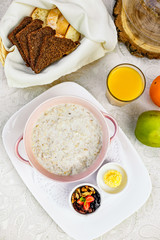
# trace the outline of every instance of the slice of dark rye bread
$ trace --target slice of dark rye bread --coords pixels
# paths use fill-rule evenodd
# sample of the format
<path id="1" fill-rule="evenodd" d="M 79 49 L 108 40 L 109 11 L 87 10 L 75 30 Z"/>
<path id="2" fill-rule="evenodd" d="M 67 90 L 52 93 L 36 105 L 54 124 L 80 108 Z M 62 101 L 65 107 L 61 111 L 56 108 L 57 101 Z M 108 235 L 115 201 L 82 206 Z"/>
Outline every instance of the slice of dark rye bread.
<path id="1" fill-rule="evenodd" d="M 27 37 L 29 33 L 30 33 L 41 28 L 42 28 L 43 21 L 42 21 L 38 19 L 34 19 L 36 20 L 32 20 L 32 22 L 26 26 L 26 27 L 16 34 L 16 37 L 24 53 L 28 63 L 29 63 L 30 66 L 30 59 L 28 45 L 28 37 Z"/>
<path id="2" fill-rule="evenodd" d="M 23 51 L 16 37 L 16 34 L 26 27 L 27 25 L 31 23 L 32 19 L 31 17 L 25 17 L 15 29 L 8 35 L 8 39 L 12 42 L 13 45 L 16 45 L 24 61 L 27 63 L 27 60 Z"/>
<path id="3" fill-rule="evenodd" d="M 53 36 L 47 36 L 45 37 L 44 37 L 39 57 L 38 56 L 37 62 L 35 68 L 35 73 L 39 73 L 45 68 L 54 62 L 60 59 L 65 55 L 67 55 L 77 48 L 80 43 L 77 41 L 78 42 L 73 42 L 71 39 L 61 38 Z"/>
<path id="4" fill-rule="evenodd" d="M 37 59 L 40 54 L 40 50 L 42 45 L 43 39 L 46 36 L 50 36 L 55 35 L 56 31 L 54 30 L 50 27 L 45 27 L 37 30 L 28 34 L 28 44 L 30 60 L 30 66 L 32 69 L 33 71 L 35 68 L 35 64 L 36 66 Z"/>

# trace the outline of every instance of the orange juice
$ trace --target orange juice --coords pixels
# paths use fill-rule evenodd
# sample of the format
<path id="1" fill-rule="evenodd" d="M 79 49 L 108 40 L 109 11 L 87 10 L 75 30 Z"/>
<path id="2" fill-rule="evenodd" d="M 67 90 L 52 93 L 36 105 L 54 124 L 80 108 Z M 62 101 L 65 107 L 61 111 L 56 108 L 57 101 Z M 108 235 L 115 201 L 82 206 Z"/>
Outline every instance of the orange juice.
<path id="1" fill-rule="evenodd" d="M 107 81 L 107 83 L 108 91 L 114 100 L 114 97 L 117 101 L 126 102 L 126 103 L 134 100 L 141 95 L 144 90 L 145 86 L 145 79 L 143 74 L 139 69 L 132 65 L 128 64 L 121 64 L 114 68 L 109 74 Z"/>

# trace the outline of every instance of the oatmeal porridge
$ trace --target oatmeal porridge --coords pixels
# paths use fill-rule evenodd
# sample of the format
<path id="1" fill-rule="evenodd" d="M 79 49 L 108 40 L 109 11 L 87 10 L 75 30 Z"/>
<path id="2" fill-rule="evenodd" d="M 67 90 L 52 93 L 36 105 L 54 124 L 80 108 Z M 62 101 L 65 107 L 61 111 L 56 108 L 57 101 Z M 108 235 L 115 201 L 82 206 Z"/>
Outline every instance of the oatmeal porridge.
<path id="1" fill-rule="evenodd" d="M 102 147 L 102 130 L 100 125 L 98 121 L 89 110 L 79 105 L 75 104 L 68 103 L 66 104 L 61 104 L 53 107 L 44 112 L 37 121 L 33 129 L 32 138 L 32 150 L 34 155 L 39 163 L 46 169 L 50 172 L 55 174 L 64 176 L 77 174 L 87 169 L 94 161 L 97 157 Z"/>

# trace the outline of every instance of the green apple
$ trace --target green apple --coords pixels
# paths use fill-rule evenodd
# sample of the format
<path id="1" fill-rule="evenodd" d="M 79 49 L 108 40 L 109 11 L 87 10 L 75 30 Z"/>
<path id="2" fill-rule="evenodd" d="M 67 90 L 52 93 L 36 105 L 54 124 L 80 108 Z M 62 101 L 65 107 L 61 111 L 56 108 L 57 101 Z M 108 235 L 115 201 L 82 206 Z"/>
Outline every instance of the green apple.
<path id="1" fill-rule="evenodd" d="M 148 146 L 155 147 L 160 147 L 160 111 L 147 111 L 145 112 L 144 112 L 139 116 L 136 127 L 135 132 L 136 137 L 139 141 Z"/>

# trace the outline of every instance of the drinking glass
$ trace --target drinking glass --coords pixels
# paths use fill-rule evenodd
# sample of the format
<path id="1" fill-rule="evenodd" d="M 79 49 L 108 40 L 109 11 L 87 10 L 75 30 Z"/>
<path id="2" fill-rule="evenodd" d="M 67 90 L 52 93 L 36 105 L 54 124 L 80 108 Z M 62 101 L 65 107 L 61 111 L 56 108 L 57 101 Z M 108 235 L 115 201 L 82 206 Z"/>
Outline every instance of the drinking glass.
<path id="1" fill-rule="evenodd" d="M 146 83 L 145 77 L 143 73 L 139 68 L 134 65 L 126 63 L 122 64 L 120 64 L 115 67 L 110 71 L 108 75 L 106 84 L 107 86 L 106 95 L 109 101 L 112 105 L 121 106 L 125 105 L 135 100 L 141 96 L 145 89 Z"/>

